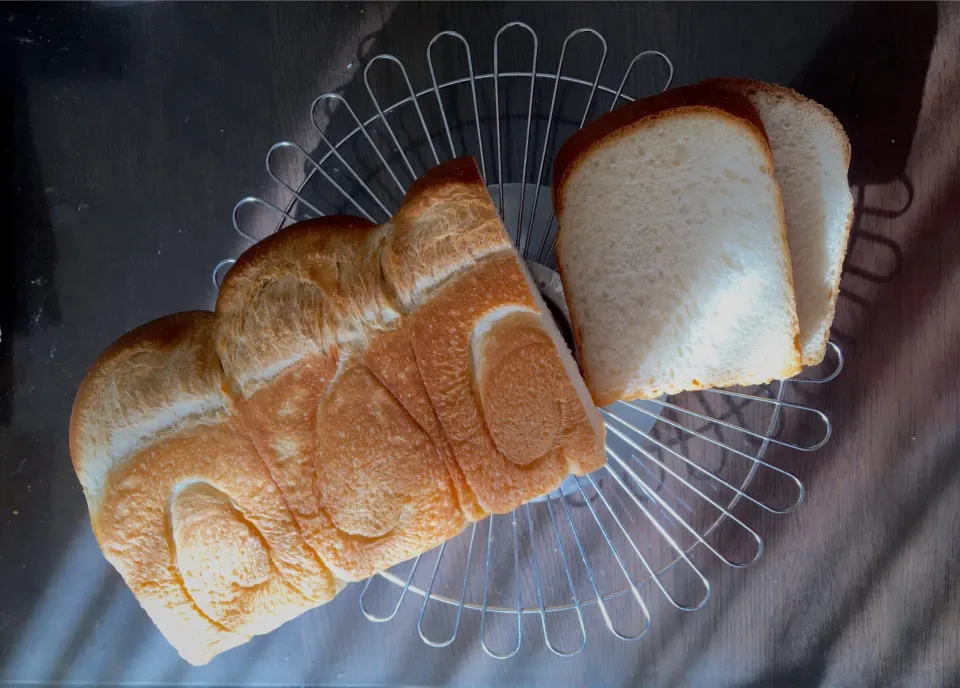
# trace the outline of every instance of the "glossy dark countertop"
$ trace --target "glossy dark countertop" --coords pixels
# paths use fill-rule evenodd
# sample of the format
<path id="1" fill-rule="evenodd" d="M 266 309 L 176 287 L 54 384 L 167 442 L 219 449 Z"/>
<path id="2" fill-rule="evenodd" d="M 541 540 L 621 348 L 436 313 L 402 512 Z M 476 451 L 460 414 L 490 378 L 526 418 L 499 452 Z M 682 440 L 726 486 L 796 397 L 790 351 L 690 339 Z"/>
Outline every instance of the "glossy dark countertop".
<path id="1" fill-rule="evenodd" d="M 294 685 L 664 685 L 669 686 L 960 685 L 960 175 L 960 6 L 923 4 L 347 4 L 148 4 L 0 4 L 0 128 L 5 219 L 0 228 L 0 682 Z M 73 397 L 85 371 L 104 347 L 129 328 L 167 313 L 213 305 L 212 266 L 246 246 L 231 228 L 230 213 L 237 200 L 268 188 L 262 156 L 275 141 L 310 137 L 309 103 L 325 90 L 361 91 L 365 61 L 385 51 L 409 63 L 416 88 L 429 85 L 423 53 L 435 32 L 455 28 L 473 44 L 478 72 L 490 71 L 493 35 L 514 18 L 528 23 L 540 34 L 542 63 L 554 65 L 564 36 L 587 25 L 603 33 L 610 49 L 603 83 L 614 82 L 635 53 L 653 47 L 672 57 L 677 86 L 711 76 L 747 76 L 791 85 L 834 110 L 853 142 L 851 178 L 858 210 L 833 335 L 848 357 L 841 378 L 808 394 L 807 401 L 831 415 L 834 440 L 817 453 L 782 458 L 807 486 L 806 500 L 797 512 L 754 522 L 767 544 L 761 562 L 743 571 L 704 561 L 713 586 L 709 606 L 689 615 L 662 607 L 647 639 L 627 644 L 602 631 L 596 614 L 588 615 L 588 647 L 575 659 L 559 659 L 545 649 L 535 619 L 526 619 L 524 647 L 514 659 L 496 662 L 479 649 L 475 616 L 465 615 L 463 635 L 449 649 L 428 648 L 415 633 L 418 604 L 406 603 L 392 623 L 371 624 L 357 610 L 359 587 L 199 669 L 183 663 L 155 629 L 98 549 L 68 453 L 67 426 Z M 505 43 L 505 56 L 519 65 L 518 49 Z"/>

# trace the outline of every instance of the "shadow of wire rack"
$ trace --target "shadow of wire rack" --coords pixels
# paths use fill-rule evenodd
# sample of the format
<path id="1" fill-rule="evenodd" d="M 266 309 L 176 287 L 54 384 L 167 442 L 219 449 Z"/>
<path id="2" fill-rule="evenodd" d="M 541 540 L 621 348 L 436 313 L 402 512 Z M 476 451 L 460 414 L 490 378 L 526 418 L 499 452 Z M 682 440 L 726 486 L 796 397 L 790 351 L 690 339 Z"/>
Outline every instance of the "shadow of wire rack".
<path id="1" fill-rule="evenodd" d="M 802 377 L 748 389 L 708 390 L 645 402 L 618 403 L 601 411 L 607 430 L 607 466 L 583 479 L 568 478 L 559 490 L 508 515 L 489 517 L 440 547 L 368 580 L 359 599 L 362 612 L 372 621 L 390 622 L 412 592 L 419 601 L 418 632 L 425 643 L 439 648 L 450 644 L 461 634 L 464 609 L 479 612 L 479 627 L 472 630 L 486 653 L 495 658 L 510 658 L 522 647 L 525 616 L 538 618 L 547 648 L 562 657 L 579 653 L 587 643 L 585 612 L 595 608 L 608 630 L 621 640 L 640 640 L 652 627 L 647 597 L 655 589 L 669 605 L 685 611 L 700 609 L 709 599 L 710 586 L 696 555 L 711 556 L 730 567 L 750 566 L 762 555 L 763 540 L 734 509 L 786 514 L 803 500 L 803 485 L 794 475 L 764 460 L 771 446 L 796 452 L 812 452 L 828 442 L 832 426 L 820 410 L 785 400 L 789 390 L 834 379 L 844 364 L 840 349 L 831 342 L 826 363 Z M 450 30 L 435 35 L 426 48 L 428 87 L 416 91 L 404 63 L 392 55 L 376 55 L 363 70 L 363 82 L 374 114 L 362 119 L 344 96 L 332 92 L 316 98 L 310 110 L 315 151 L 289 140 L 275 144 L 266 155 L 267 173 L 287 198 L 277 203 L 258 197 L 245 197 L 234 207 L 233 227 L 249 243 L 301 219 L 346 211 L 381 223 L 391 217 L 413 179 L 443 160 L 467 154 L 475 156 L 517 248 L 526 260 L 554 268 L 553 241 L 556 229 L 548 185 L 554 154 L 566 138 L 594 116 L 632 99 L 624 90 L 639 65 L 659 71 L 665 91 L 673 79 L 673 64 L 659 51 L 643 51 L 631 60 L 616 89 L 599 84 L 608 48 L 600 33 L 584 27 L 566 37 L 554 72 L 538 72 L 538 36 L 528 25 L 515 21 L 501 27 L 493 44 L 493 72 L 475 75 L 473 50 L 464 36 Z M 527 71 L 501 71 L 500 43 L 503 36 L 529 41 L 531 61 Z M 792 442 L 777 436 L 787 414 L 803 414 L 806 442 Z M 458 61 L 462 74 L 438 81 L 434 51 L 445 49 L 443 67 Z M 332 113 L 351 124 L 341 137 L 329 135 Z M 215 287 L 234 259 L 224 259 L 212 270 Z M 585 79 L 563 73 L 567 62 L 590 71 Z M 387 99 L 377 92 L 390 84 L 401 91 Z M 612 612 L 614 602 L 628 604 L 626 615 Z M 764 473 L 762 494 L 748 491 Z"/>

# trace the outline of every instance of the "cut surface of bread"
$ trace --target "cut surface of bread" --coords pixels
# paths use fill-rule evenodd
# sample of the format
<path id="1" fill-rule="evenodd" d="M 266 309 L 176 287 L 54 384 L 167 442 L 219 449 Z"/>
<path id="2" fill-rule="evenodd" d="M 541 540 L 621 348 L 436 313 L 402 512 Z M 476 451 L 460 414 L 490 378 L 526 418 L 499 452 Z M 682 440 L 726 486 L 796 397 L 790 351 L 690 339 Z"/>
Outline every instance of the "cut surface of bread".
<path id="1" fill-rule="evenodd" d="M 284 499 L 245 433 L 230 399 L 224 393 L 219 363 L 211 345 L 213 313 L 193 312 L 170 316 L 131 331 L 103 354 L 80 387 L 70 424 L 71 455 L 89 506 L 94 532 L 108 560 L 113 564 L 157 626 L 187 661 L 202 665 L 218 653 L 247 641 L 252 635 L 265 633 L 312 607 L 331 599 L 340 587 L 328 569 L 299 534 Z"/>
<path id="2" fill-rule="evenodd" d="M 753 108 L 744 96 L 717 88 L 694 86 L 675 90 L 625 106 L 591 123 L 567 142 L 556 159 L 554 194 L 559 223 L 557 258 L 587 385 L 598 407 L 622 399 L 650 398 L 686 390 L 766 382 L 799 372 L 798 325 L 780 193 L 774 178 L 770 147 Z"/>
<path id="3" fill-rule="evenodd" d="M 71 454 L 89 504 L 94 529 L 104 551 L 167 638 L 189 662 L 200 663 L 331 598 L 345 581 L 358 581 L 437 546 L 491 512 L 505 512 L 556 488 L 570 472 L 583 474 L 604 464 L 603 426 L 569 352 L 516 256 L 472 159 L 458 159 L 434 169 L 411 189 L 394 220 L 381 225 L 343 216 L 298 223 L 245 251 L 224 279 L 214 313 L 178 313 L 123 336 L 101 356 L 79 390 L 71 421 Z"/>
<path id="4" fill-rule="evenodd" d="M 839 283 L 853 218 L 853 201 L 847 179 L 850 157 L 850 145 L 842 126 L 828 109 L 788 88 L 746 79 L 714 79 L 706 83 L 737 91 L 748 97 L 760 116 L 769 137 L 775 166 L 775 175 L 782 194 L 797 302 L 803 365 L 817 365 L 824 358 L 839 291 Z"/>

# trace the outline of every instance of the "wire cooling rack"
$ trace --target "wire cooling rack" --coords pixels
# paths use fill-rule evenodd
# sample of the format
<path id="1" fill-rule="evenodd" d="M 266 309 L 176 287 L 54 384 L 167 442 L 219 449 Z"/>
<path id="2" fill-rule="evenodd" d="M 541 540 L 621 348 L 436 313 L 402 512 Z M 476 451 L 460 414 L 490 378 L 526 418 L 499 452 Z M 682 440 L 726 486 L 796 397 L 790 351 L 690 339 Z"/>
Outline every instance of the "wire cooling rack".
<path id="1" fill-rule="evenodd" d="M 755 563 L 763 552 L 763 538 L 747 523 L 763 513 L 786 514 L 800 505 L 805 490 L 796 475 L 765 460 L 770 450 L 811 453 L 830 440 L 831 424 L 822 411 L 789 400 L 804 385 L 820 385 L 837 377 L 844 362 L 839 348 L 831 342 L 826 363 L 802 377 L 750 389 L 710 390 L 651 401 L 618 403 L 601 410 L 607 431 L 607 466 L 583 479 L 568 478 L 559 490 L 508 515 L 489 517 L 440 547 L 368 580 L 359 599 L 362 613 L 374 622 L 393 621 L 411 592 L 419 598 L 416 628 L 423 641 L 434 647 L 448 646 L 462 633 L 465 608 L 479 613 L 479 625 L 471 630 L 489 656 L 508 659 L 519 651 L 524 638 L 524 618 L 537 617 L 547 648 L 561 656 L 577 655 L 587 644 L 587 614 L 595 610 L 610 633 L 623 640 L 640 640 L 651 628 L 650 595 L 661 595 L 667 604 L 685 612 L 701 608 L 711 595 L 702 559 L 709 556 L 735 569 Z M 250 243 L 288 224 L 311 217 L 345 211 L 383 222 L 396 210 L 409 184 L 433 164 L 467 153 L 475 156 L 519 252 L 528 260 L 548 302 L 564 310 L 559 281 L 551 271 L 556 227 L 547 184 L 554 154 L 565 139 L 592 117 L 633 99 L 626 91 L 640 64 L 664 91 L 673 80 L 673 65 L 665 54 L 650 49 L 629 61 L 616 89 L 599 83 L 607 56 L 607 41 L 595 30 L 583 27 L 565 37 L 554 72 L 538 72 L 538 35 L 525 23 L 504 24 L 493 41 L 493 72 L 475 74 L 472 48 L 464 36 L 451 30 L 436 34 L 425 49 L 429 86 L 416 91 L 405 64 L 394 55 L 380 54 L 368 61 L 362 77 L 369 115 L 362 118 L 343 94 L 326 93 L 312 101 L 310 145 L 282 140 L 265 155 L 272 198 L 246 197 L 234 207 L 233 226 Z M 529 40 L 530 66 L 524 71 L 503 70 L 500 45 L 505 36 Z M 782 429 L 799 424 L 804 442 L 783 437 Z M 215 286 L 234 259 L 224 259 L 212 271 Z"/>

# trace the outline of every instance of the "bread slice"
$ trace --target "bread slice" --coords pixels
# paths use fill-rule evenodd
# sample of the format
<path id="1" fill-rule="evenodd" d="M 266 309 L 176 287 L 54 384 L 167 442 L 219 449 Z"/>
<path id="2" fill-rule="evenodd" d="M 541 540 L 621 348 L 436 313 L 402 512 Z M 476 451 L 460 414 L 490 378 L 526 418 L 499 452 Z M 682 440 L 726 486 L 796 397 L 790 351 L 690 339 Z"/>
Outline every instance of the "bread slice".
<path id="1" fill-rule="evenodd" d="M 782 194 L 794 279 L 800 330 L 800 345 L 804 365 L 817 365 L 824 358 L 839 291 L 839 283 L 854 215 L 852 198 L 847 179 L 850 157 L 850 144 L 840 123 L 828 109 L 786 87 L 745 79 L 713 79 L 704 83 L 737 91 L 749 98 L 762 120 L 770 141 L 775 167 L 775 175 Z"/>
<path id="2" fill-rule="evenodd" d="M 224 394 L 222 372 L 211 342 L 213 313 L 187 312 L 160 319 L 128 333 L 103 353 L 80 386 L 70 424 L 70 454 L 86 497 L 95 534 L 107 559 L 118 571 L 156 625 L 186 660 L 197 665 L 257 634 L 266 633 L 308 609 L 331 599 L 341 586 L 299 534 L 285 501 L 243 430 L 231 400 Z"/>
<path id="3" fill-rule="evenodd" d="M 466 524 L 448 471 L 435 445 L 444 439 L 429 437 L 362 361 L 367 345 L 402 322 L 399 307 L 380 279 L 379 254 L 389 227 L 380 228 L 358 218 L 334 217 L 297 224 L 268 238 L 243 254 L 224 279 L 217 304 L 217 350 L 237 396 L 240 411 L 253 441 L 289 503 L 305 539 L 340 579 L 357 582 L 455 536 Z"/>
<path id="4" fill-rule="evenodd" d="M 605 464 L 603 425 L 580 376 L 574 360 L 539 293 L 520 262 L 472 158 L 460 158 L 434 168 L 411 188 L 385 242 L 382 261 L 385 279 L 409 314 L 405 316 L 412 350 L 428 396 L 456 462 L 455 479 L 467 517 L 508 512 L 528 500 L 554 490 L 570 472 L 582 475 Z"/>
<path id="5" fill-rule="evenodd" d="M 425 385 L 457 461 L 480 505 L 490 513 L 505 513 L 531 499 L 556 489 L 570 472 L 581 475 L 601 467 L 605 461 L 602 426 L 583 385 L 570 380 L 575 367 L 566 346 L 560 349 L 546 327 L 515 254 L 511 251 L 490 257 L 421 306 L 411 323 L 413 345 Z"/>
<path id="6" fill-rule="evenodd" d="M 768 141 L 753 105 L 738 92 L 700 85 L 676 89 L 620 108 L 588 125 L 565 143 L 556 159 L 553 195 L 559 223 L 557 258 L 586 382 L 597 405 L 607 405 L 619 399 L 653 398 L 686 390 L 759 383 L 792 376 L 800 370 L 797 315 L 781 200 Z"/>

